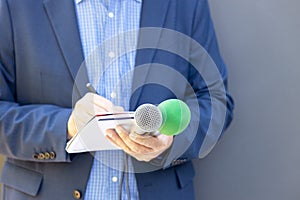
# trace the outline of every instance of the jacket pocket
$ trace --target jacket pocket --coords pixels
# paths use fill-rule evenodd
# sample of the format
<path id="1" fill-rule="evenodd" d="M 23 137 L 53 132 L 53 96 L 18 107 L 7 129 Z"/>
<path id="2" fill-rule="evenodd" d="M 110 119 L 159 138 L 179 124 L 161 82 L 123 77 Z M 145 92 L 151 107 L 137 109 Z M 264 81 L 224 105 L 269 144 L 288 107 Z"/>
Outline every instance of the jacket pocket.
<path id="1" fill-rule="evenodd" d="M 36 196 L 40 188 L 42 182 L 43 176 L 43 175 L 37 172 L 17 166 L 13 164 L 6 162 L 3 168 L 1 177 L 0 181 L 5 185 L 22 192 L 32 196 Z"/>
<path id="2" fill-rule="evenodd" d="M 176 166 L 175 169 L 176 175 L 178 182 L 179 187 L 182 188 L 186 186 L 187 184 L 192 183 L 195 176 L 195 173 L 193 165 L 191 162 L 187 162 L 187 163 L 180 165 Z"/>

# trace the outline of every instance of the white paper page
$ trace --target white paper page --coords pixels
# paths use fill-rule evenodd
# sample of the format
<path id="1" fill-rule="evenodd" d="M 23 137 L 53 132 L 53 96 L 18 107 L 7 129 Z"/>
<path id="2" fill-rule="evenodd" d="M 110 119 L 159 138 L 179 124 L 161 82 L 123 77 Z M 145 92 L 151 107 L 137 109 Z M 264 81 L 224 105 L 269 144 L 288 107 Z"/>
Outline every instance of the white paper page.
<path id="1" fill-rule="evenodd" d="M 76 153 L 93 151 L 108 150 L 113 150 L 120 149 L 105 138 L 105 133 L 106 129 L 114 128 L 118 125 L 121 125 L 129 131 L 134 121 L 133 118 L 135 113 L 131 112 L 126 113 L 107 114 L 100 116 L 95 116 L 67 143 L 66 150 L 69 153 Z"/>

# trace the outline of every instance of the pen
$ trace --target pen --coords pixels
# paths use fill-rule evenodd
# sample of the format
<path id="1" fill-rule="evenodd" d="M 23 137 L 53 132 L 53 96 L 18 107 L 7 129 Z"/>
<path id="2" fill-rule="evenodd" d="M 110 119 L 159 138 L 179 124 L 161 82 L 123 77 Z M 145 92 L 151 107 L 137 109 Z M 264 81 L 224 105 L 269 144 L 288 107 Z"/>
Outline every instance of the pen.
<path id="1" fill-rule="evenodd" d="M 95 89 L 92 85 L 91 83 L 87 83 L 86 86 L 89 91 L 90 92 L 96 94 L 97 94 L 96 90 Z"/>

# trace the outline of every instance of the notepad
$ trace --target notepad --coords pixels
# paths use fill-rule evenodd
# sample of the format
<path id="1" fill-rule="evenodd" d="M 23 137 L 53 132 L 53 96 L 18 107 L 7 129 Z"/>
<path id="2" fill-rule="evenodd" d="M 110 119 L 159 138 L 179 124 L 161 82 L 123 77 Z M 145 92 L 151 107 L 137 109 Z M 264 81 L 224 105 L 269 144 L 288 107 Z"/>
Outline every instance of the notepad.
<path id="1" fill-rule="evenodd" d="M 99 115 L 94 116 L 72 139 L 67 143 L 65 150 L 69 153 L 76 153 L 96 151 L 107 150 L 119 150 L 120 148 L 115 145 L 105 138 L 105 131 L 108 129 L 114 129 L 118 125 L 122 125 L 125 129 L 130 130 L 134 122 L 134 112 L 126 112 L 122 113 L 107 113 Z"/>

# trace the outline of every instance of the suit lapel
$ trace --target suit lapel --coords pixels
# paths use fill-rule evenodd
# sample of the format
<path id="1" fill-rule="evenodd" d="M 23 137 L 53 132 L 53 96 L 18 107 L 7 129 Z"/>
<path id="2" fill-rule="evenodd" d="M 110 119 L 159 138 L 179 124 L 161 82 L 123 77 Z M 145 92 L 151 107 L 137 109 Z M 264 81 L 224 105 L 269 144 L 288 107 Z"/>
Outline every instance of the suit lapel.
<path id="1" fill-rule="evenodd" d="M 67 66 L 72 77 L 75 83 L 74 91 L 78 91 L 81 97 L 87 92 L 85 85 L 88 81 L 87 73 L 85 67 L 80 67 L 84 60 L 80 37 L 76 17 L 74 3 L 72 0 L 44 0 L 44 7 L 54 32 Z M 77 76 L 78 73 L 81 76 Z"/>
<path id="2" fill-rule="evenodd" d="M 88 81 L 88 76 L 85 67 L 80 67 L 84 60 L 75 12 L 74 2 L 69 0 L 62 0 L 58 1 L 54 0 L 44 0 L 44 6 L 48 17 L 51 24 L 67 66 L 72 77 L 75 82 L 75 88 L 82 97 L 87 91 L 85 85 Z M 161 30 L 155 29 L 155 35 L 152 31 L 148 32 L 149 28 L 154 27 L 160 28 L 164 27 L 164 23 L 170 0 L 143 0 L 142 3 L 140 26 L 142 30 L 139 35 L 138 49 L 142 49 L 147 46 L 147 42 L 151 42 L 151 47 L 158 46 L 161 34 Z M 136 57 L 136 66 L 147 63 L 151 63 L 155 55 L 156 51 L 152 49 L 148 54 L 144 54 L 138 51 Z M 141 85 L 146 82 L 147 76 L 149 71 L 149 67 L 141 73 L 135 74 L 133 82 L 133 88 L 137 85 Z M 135 98 L 132 99 L 131 104 L 131 109 L 134 109 L 138 104 L 138 100 L 143 90 L 138 90 Z M 81 75 L 77 77 L 77 73 Z M 150 39 L 148 38 L 150 33 Z"/>
<path id="3" fill-rule="evenodd" d="M 138 101 L 143 89 L 137 90 L 136 89 L 140 86 L 145 84 L 147 79 L 148 74 L 156 52 L 155 48 L 151 50 L 144 54 L 142 50 L 148 47 L 152 48 L 158 46 L 161 36 L 162 32 L 162 28 L 164 27 L 165 20 L 168 10 L 170 0 L 142 0 L 142 9 L 141 14 L 140 25 L 141 31 L 139 32 L 138 49 L 135 63 L 136 67 L 147 63 L 147 67 L 145 67 L 141 70 L 135 70 L 133 80 L 133 84 L 132 86 L 133 92 L 136 90 L 136 94 L 134 96 L 131 100 L 131 110 L 133 110 L 137 107 L 139 103 Z"/>

